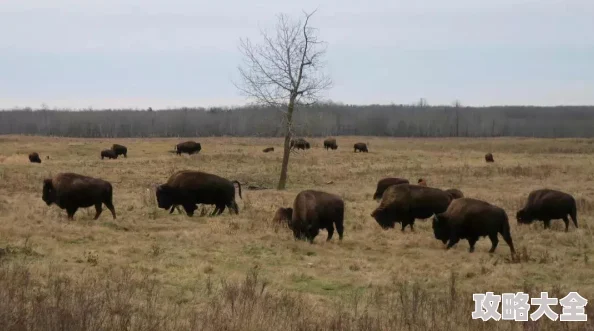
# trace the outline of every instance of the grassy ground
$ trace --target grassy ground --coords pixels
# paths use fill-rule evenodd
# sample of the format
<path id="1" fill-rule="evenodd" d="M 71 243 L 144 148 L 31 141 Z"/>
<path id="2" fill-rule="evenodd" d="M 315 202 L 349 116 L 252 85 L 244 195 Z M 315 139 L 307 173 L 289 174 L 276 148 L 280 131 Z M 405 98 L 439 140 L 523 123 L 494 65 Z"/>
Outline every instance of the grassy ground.
<path id="1" fill-rule="evenodd" d="M 0 247 L 5 247 L 3 259 L 5 280 L 18 274 L 22 265 L 40 289 L 46 288 L 55 273 L 76 280 L 88 274 L 105 275 L 114 270 L 125 270 L 138 277 L 151 277 L 162 298 L 155 305 L 187 305 L 195 309 L 211 302 L 207 290 L 220 279 L 240 280 L 255 272 L 270 293 L 297 295 L 300 304 L 322 316 L 336 314 L 338 305 L 349 304 L 348 313 L 354 324 L 335 325 L 322 318 L 305 329 L 365 329 L 355 308 L 359 296 L 366 296 L 379 309 L 378 293 L 400 293 L 400 312 L 410 308 L 414 316 L 414 291 L 421 289 L 430 305 L 424 310 L 426 314 L 439 305 L 438 297 L 461 299 L 458 314 L 443 312 L 444 316 L 458 316 L 458 320 L 446 321 L 438 329 L 463 329 L 460 323 L 468 323 L 468 329 L 497 328 L 504 324 L 483 323 L 480 327 L 470 321 L 472 292 L 552 291 L 561 297 L 573 290 L 588 298 L 594 297 L 594 272 L 592 268 L 594 205 L 594 140 L 578 139 L 549 140 L 505 138 L 497 139 L 398 139 L 367 137 L 338 137 L 338 151 L 327 151 L 322 148 L 323 138 L 310 138 L 312 149 L 291 154 L 287 191 L 243 189 L 243 199 L 237 199 L 240 209 L 239 215 L 224 214 L 218 217 L 189 217 L 157 209 L 153 185 L 162 183 L 176 170 L 195 169 L 211 172 L 242 183 L 274 188 L 278 179 L 282 153 L 282 139 L 234 138 L 198 138 L 203 150 L 196 156 L 178 156 L 169 152 L 180 139 L 79 139 L 3 136 L 0 140 Z M 369 215 L 378 204 L 372 198 L 377 180 L 387 176 L 405 177 L 414 182 L 422 176 L 431 187 L 461 189 L 466 196 L 482 199 L 504 208 L 510 217 L 513 240 L 521 259 L 512 263 L 508 247 L 502 239 L 494 255 L 487 253 L 491 242 L 486 238 L 480 239 L 473 254 L 468 253 L 468 242 L 462 241 L 449 251 L 433 237 L 430 221 L 416 221 L 415 232 L 383 231 Z M 270 221 L 277 207 L 290 205 L 298 192 L 309 187 L 339 194 L 346 202 L 345 239 L 325 242 L 326 232 L 322 231 L 313 244 L 294 241 L 289 229 L 276 227 Z M 41 200 L 42 178 L 66 171 L 99 177 L 113 182 L 117 221 L 106 210 L 97 221 L 93 221 L 94 209 L 79 209 L 73 222 L 68 222 L 64 211 L 55 206 L 49 207 Z M 516 225 L 515 213 L 523 204 L 530 190 L 544 187 L 555 188 L 573 194 L 578 202 L 579 230 L 573 227 L 565 234 L 562 220 L 553 221 L 552 230 L 544 230 L 541 223 L 525 226 Z M 438 321 L 426 326 L 415 322 L 390 321 L 390 314 L 376 315 L 377 327 L 366 327 L 374 330 L 398 328 L 438 328 Z M 128 157 L 115 160 L 100 160 L 99 152 L 117 142 L 128 146 Z M 368 143 L 370 153 L 353 153 L 352 144 L 359 141 Z M 44 163 L 31 165 L 26 157 L 30 151 L 38 151 Z M 492 151 L 496 162 L 488 165 L 482 156 Z M 262 153 L 262 148 L 274 146 L 275 152 Z M 547 324 L 536 324 L 542 330 Z M 276 330 L 273 322 L 268 329 Z M 255 326 L 253 330 L 267 329 Z"/>

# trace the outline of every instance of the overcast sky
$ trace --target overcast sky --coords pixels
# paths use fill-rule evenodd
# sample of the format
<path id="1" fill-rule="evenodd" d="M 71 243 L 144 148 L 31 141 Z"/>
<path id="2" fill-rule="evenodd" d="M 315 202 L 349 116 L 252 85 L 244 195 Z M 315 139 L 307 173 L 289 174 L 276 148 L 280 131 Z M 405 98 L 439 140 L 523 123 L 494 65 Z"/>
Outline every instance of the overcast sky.
<path id="1" fill-rule="evenodd" d="M 259 27 L 272 28 L 280 11 L 298 18 L 302 10 L 319 9 L 310 24 L 320 29 L 320 38 L 328 42 L 327 64 L 335 86 L 327 93 L 327 98 L 346 103 L 411 103 L 425 97 L 429 104 L 451 104 L 456 98 L 466 105 L 534 104 L 539 105 L 574 104 L 594 104 L 594 0 L 406 0 L 311 0 L 295 1 L 261 0 L 256 1 L 236 0 L 199 1 L 191 0 L 0 0 L 0 108 L 19 106 L 39 107 L 43 102 L 52 107 L 104 107 L 163 108 L 181 106 L 234 105 L 246 102 L 232 83 L 242 58 L 238 48 L 239 37 L 258 38 Z"/>

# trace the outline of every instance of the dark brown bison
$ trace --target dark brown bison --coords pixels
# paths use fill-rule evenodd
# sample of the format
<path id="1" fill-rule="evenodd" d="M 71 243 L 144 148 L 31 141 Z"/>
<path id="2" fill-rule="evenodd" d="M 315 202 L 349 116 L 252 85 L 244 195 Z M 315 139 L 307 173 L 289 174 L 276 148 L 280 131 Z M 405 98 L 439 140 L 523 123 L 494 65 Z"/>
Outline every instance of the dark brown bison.
<path id="1" fill-rule="evenodd" d="M 54 203 L 62 209 L 66 209 L 68 215 L 68 219 L 72 219 L 78 208 L 83 208 L 95 206 L 96 212 L 94 219 L 96 220 L 100 215 L 102 211 L 102 203 L 111 211 L 114 220 L 116 215 L 112 200 L 113 194 L 113 189 L 110 182 L 100 179 L 73 173 L 60 173 L 52 178 L 46 178 L 43 182 L 43 190 L 42 199 L 48 206 Z"/>
<path id="2" fill-rule="evenodd" d="M 280 207 L 276 211 L 272 221 L 274 223 L 272 224 L 286 223 L 290 222 L 292 217 L 293 209 L 294 208 L 286 208 Z"/>
<path id="3" fill-rule="evenodd" d="M 199 153 L 201 150 L 201 144 L 197 142 L 193 141 L 187 141 L 178 144 L 175 146 L 175 150 L 178 155 L 182 155 L 180 154 L 185 153 L 191 155 L 195 153 Z"/>
<path id="4" fill-rule="evenodd" d="M 199 171 L 187 170 L 183 170 L 175 173 L 171 176 L 166 183 L 158 186 L 156 190 L 156 196 L 159 208 L 168 209 L 172 208 L 171 213 L 176 205 L 181 205 L 189 216 L 193 216 L 194 211 L 197 209 L 197 204 L 207 204 L 217 206 L 210 216 L 220 215 L 227 206 L 230 212 L 238 213 L 239 209 L 235 199 L 235 190 L 234 183 L 237 183 L 239 190 L 239 197 L 242 198 L 241 193 L 241 184 L 237 181 L 231 181 L 216 175 Z"/>
<path id="5" fill-rule="evenodd" d="M 310 143 L 306 141 L 306 140 L 302 138 L 297 138 L 299 139 L 291 140 L 290 146 L 291 148 L 300 149 L 307 150 L 305 149 L 310 149 Z"/>
<path id="6" fill-rule="evenodd" d="M 101 159 L 103 159 L 106 157 L 110 159 L 117 159 L 118 155 L 114 151 L 110 149 L 106 149 L 101 151 Z"/>
<path id="7" fill-rule="evenodd" d="M 489 252 L 493 254 L 498 244 L 498 234 L 499 232 L 510 248 L 512 254 L 516 254 L 513 244 L 510 232 L 510 228 L 507 214 L 503 209 L 487 202 L 471 198 L 460 198 L 452 201 L 445 212 L 434 216 L 433 221 L 433 229 L 435 238 L 447 244 L 447 249 L 451 248 L 461 239 L 467 239 L 470 246 L 469 252 L 474 252 L 474 246 L 480 237 L 488 236 L 491 241 L 492 246 Z"/>
<path id="8" fill-rule="evenodd" d="M 382 198 L 382 195 L 387 188 L 392 185 L 407 184 L 409 184 L 409 181 L 407 179 L 391 177 L 387 177 L 382 179 L 378 181 L 375 193 L 374 192 L 373 198 L 374 200 L 378 200 Z"/>
<path id="9" fill-rule="evenodd" d="M 329 149 L 336 150 L 338 147 L 335 138 L 329 138 L 325 139 L 323 143 L 324 143 L 324 147 L 327 151 Z"/>
<path id="10" fill-rule="evenodd" d="M 265 153 L 271 152 L 275 150 L 274 149 L 273 147 L 270 147 L 266 148 L 262 151 Z"/>
<path id="11" fill-rule="evenodd" d="M 344 228 L 344 200 L 337 195 L 321 191 L 313 190 L 304 190 L 299 193 L 294 200 L 292 216 L 288 226 L 293 232 L 295 239 L 307 239 L 311 244 L 318 234 L 320 229 L 326 229 L 328 233 L 327 237 L 327 241 L 331 239 L 336 228 L 340 240 L 342 240 Z"/>
<path id="12" fill-rule="evenodd" d="M 111 148 L 115 153 L 117 155 L 123 155 L 126 159 L 127 157 L 127 147 L 117 144 L 113 144 Z"/>
<path id="13" fill-rule="evenodd" d="M 368 152 L 367 144 L 359 142 L 354 144 L 354 152 L 360 151 L 361 152 Z"/>
<path id="14" fill-rule="evenodd" d="M 33 163 L 41 163 L 41 160 L 38 153 L 37 152 L 33 152 L 28 155 L 28 157 L 30 162 Z"/>
<path id="15" fill-rule="evenodd" d="M 494 159 L 492 153 L 487 153 L 485 156 L 485 161 L 489 163 L 492 162 L 494 162 Z"/>
<path id="16" fill-rule="evenodd" d="M 426 219 L 435 214 L 442 213 L 447 209 L 451 199 L 450 195 L 441 189 L 409 184 L 391 185 L 384 191 L 380 205 L 370 214 L 383 229 L 394 228 L 395 223 L 401 223 L 403 232 L 407 225 L 410 225 L 411 231 L 414 231 L 414 223 L 415 219 Z"/>
<path id="17" fill-rule="evenodd" d="M 426 181 L 422 178 L 419 178 L 417 182 L 417 185 L 422 186 L 427 186 L 427 185 Z"/>
<path id="18" fill-rule="evenodd" d="M 518 224 L 529 224 L 536 220 L 543 221 L 546 229 L 550 228 L 550 222 L 554 219 L 562 219 L 565 224 L 565 231 L 568 231 L 569 224 L 568 215 L 570 216 L 576 228 L 578 228 L 576 201 L 571 195 L 560 191 L 549 189 L 539 189 L 531 192 L 524 207 L 517 212 L 516 216 Z"/>
<path id="19" fill-rule="evenodd" d="M 463 198 L 464 196 L 463 192 L 458 189 L 452 188 L 444 191 L 447 193 L 451 196 L 452 200 L 455 199 Z"/>

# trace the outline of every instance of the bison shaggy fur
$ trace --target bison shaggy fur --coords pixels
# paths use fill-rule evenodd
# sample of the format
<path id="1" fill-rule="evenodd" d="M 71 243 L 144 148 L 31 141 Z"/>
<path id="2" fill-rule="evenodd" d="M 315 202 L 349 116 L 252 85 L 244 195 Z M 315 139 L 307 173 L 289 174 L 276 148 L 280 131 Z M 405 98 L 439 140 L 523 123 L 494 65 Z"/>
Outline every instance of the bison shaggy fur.
<path id="1" fill-rule="evenodd" d="M 166 183 L 158 186 L 156 190 L 156 196 L 159 208 L 169 209 L 177 205 L 181 205 L 189 216 L 193 216 L 194 211 L 197 209 L 197 204 L 207 204 L 217 206 L 210 216 L 220 215 L 226 207 L 232 212 L 238 213 L 239 209 L 235 199 L 235 189 L 234 182 L 238 185 L 240 199 L 241 197 L 241 184 L 237 181 L 232 181 L 216 175 L 200 171 L 186 170 L 182 170 L 173 174 Z"/>
<path id="2" fill-rule="evenodd" d="M 117 159 L 118 156 L 115 151 L 114 151 L 110 149 L 106 149 L 101 151 L 101 159 L 103 159 L 106 157 L 110 159 Z"/>
<path id="3" fill-rule="evenodd" d="M 494 159 L 492 153 L 487 153 L 485 156 L 485 161 L 489 163 L 492 162 L 494 162 Z"/>
<path id="4" fill-rule="evenodd" d="M 536 220 L 543 221 L 546 229 L 550 228 L 550 222 L 554 219 L 562 219 L 565 224 L 565 231 L 568 232 L 569 222 L 568 215 L 570 216 L 576 228 L 578 228 L 576 201 L 570 194 L 556 190 L 544 188 L 532 191 L 529 195 L 524 207 L 517 212 L 516 216 L 518 224 L 529 224 Z"/>
<path id="5" fill-rule="evenodd" d="M 37 152 L 33 152 L 28 155 L 28 157 L 30 162 L 33 163 L 41 163 L 41 160 L 38 153 Z"/>
<path id="6" fill-rule="evenodd" d="M 117 144 L 113 144 L 111 148 L 115 153 L 117 155 L 123 155 L 126 159 L 127 157 L 127 147 Z"/>
<path id="7" fill-rule="evenodd" d="M 318 234 L 320 229 L 327 229 L 327 242 L 331 239 L 336 228 L 340 239 L 342 241 L 344 229 L 344 200 L 337 195 L 321 191 L 313 190 L 304 190 L 299 193 L 294 200 L 292 216 L 288 226 L 293 232 L 295 239 L 307 239 L 311 244 Z"/>
<path id="8" fill-rule="evenodd" d="M 368 152 L 368 149 L 366 144 L 361 142 L 354 144 L 354 152 L 360 151 L 361 152 Z"/>
<path id="9" fill-rule="evenodd" d="M 262 151 L 265 153 L 271 152 L 274 151 L 274 147 L 269 147 L 267 148 L 266 148 Z"/>
<path id="10" fill-rule="evenodd" d="M 392 177 L 388 177 L 382 179 L 378 181 L 375 193 L 374 194 L 372 199 L 377 200 L 381 199 L 384 192 L 389 186 L 403 184 L 409 184 L 409 181 L 407 179 Z"/>
<path id="11" fill-rule="evenodd" d="M 323 143 L 326 150 L 330 149 L 335 150 L 338 148 L 337 143 L 335 138 L 326 138 Z"/>
<path id="12" fill-rule="evenodd" d="M 510 248 L 512 254 L 516 254 L 510 232 L 510 228 L 507 213 L 501 208 L 481 200 L 470 198 L 461 198 L 453 200 L 445 212 L 434 216 L 432 225 L 435 238 L 447 244 L 447 249 L 451 248 L 461 239 L 467 239 L 470 245 L 469 252 L 473 252 L 475 244 L 480 237 L 488 236 L 492 244 L 491 248 L 488 252 L 493 253 L 498 245 L 498 235 L 500 233 Z"/>
<path id="13" fill-rule="evenodd" d="M 102 211 L 102 203 L 111 211 L 114 220 L 116 215 L 112 200 L 113 196 L 113 189 L 110 182 L 100 179 L 73 173 L 60 173 L 52 178 L 46 178 L 43 182 L 43 187 L 42 200 L 48 205 L 55 204 L 62 209 L 66 209 L 69 219 L 72 219 L 78 208 L 83 208 L 95 206 L 96 212 L 94 219 L 96 220 L 100 215 Z"/>
<path id="14" fill-rule="evenodd" d="M 201 144 L 197 142 L 193 141 L 187 141 L 178 144 L 175 146 L 175 150 L 178 155 L 182 155 L 180 154 L 185 153 L 191 155 L 195 153 L 199 153 L 201 150 Z"/>
<path id="15" fill-rule="evenodd" d="M 403 232 L 407 225 L 410 225 L 411 231 L 414 231 L 414 223 L 415 219 L 426 219 L 435 214 L 442 213 L 448 208 L 451 198 L 446 192 L 440 189 L 436 188 L 407 184 L 391 185 L 384 191 L 380 205 L 370 214 L 383 229 L 394 228 L 395 223 L 401 223 Z"/>
<path id="16" fill-rule="evenodd" d="M 273 224 L 287 223 L 290 222 L 291 218 L 292 218 L 293 208 L 285 208 L 282 207 L 278 208 L 274 215 L 273 220 L 272 219 Z"/>
<path id="17" fill-rule="evenodd" d="M 463 192 L 458 189 L 454 188 L 451 188 L 444 191 L 449 194 L 453 201 L 454 198 L 455 199 L 463 198 L 464 196 Z"/>

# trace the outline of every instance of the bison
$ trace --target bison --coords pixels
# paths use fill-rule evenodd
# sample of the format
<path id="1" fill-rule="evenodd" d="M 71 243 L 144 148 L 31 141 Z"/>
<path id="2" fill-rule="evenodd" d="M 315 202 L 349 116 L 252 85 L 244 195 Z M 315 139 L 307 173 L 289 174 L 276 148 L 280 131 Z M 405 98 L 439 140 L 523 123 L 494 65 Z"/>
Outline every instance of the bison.
<path id="1" fill-rule="evenodd" d="M 422 178 L 419 178 L 417 182 L 417 185 L 422 186 L 427 186 L 427 185 L 426 181 Z"/>
<path id="2" fill-rule="evenodd" d="M 487 153 L 485 156 L 485 160 L 487 163 L 494 162 L 494 159 L 492 153 Z"/>
<path id="3" fill-rule="evenodd" d="M 441 189 L 409 184 L 391 185 L 384 191 L 380 205 L 370 214 L 384 230 L 395 227 L 395 223 L 401 223 L 402 227 L 401 231 L 404 231 L 406 226 L 410 225 L 411 231 L 414 231 L 414 223 L 415 219 L 427 219 L 433 215 L 444 212 L 448 207 L 451 201 L 451 196 Z"/>
<path id="4" fill-rule="evenodd" d="M 102 179 L 82 175 L 74 173 L 60 173 L 52 178 L 46 178 L 43 182 L 43 187 L 42 200 L 49 206 L 54 203 L 62 209 L 66 209 L 68 215 L 68 219 L 72 219 L 78 208 L 86 208 L 94 205 L 96 210 L 95 219 L 96 221 L 102 212 L 102 203 L 111 211 L 114 220 L 116 215 L 112 200 L 113 196 L 113 189 L 111 183 Z"/>
<path id="5" fill-rule="evenodd" d="M 281 207 L 279 208 L 278 208 L 272 220 L 273 224 L 277 224 L 286 222 L 287 223 L 291 221 L 293 210 L 293 208 L 285 208 Z"/>
<path id="6" fill-rule="evenodd" d="M 445 190 L 445 192 L 449 194 L 452 199 L 452 200 L 457 199 L 465 197 L 464 196 L 463 192 L 458 189 L 452 188 L 450 189 Z"/>
<path id="7" fill-rule="evenodd" d="M 127 147 L 117 144 L 113 144 L 111 148 L 115 153 L 117 155 L 123 155 L 126 159 L 127 157 Z"/>
<path id="8" fill-rule="evenodd" d="M 354 152 L 360 151 L 361 152 L 368 152 L 367 144 L 359 142 L 354 144 Z"/>
<path id="9" fill-rule="evenodd" d="M 373 198 L 374 200 L 378 200 L 382 198 L 382 195 L 387 188 L 392 185 L 407 184 L 410 182 L 406 179 L 393 177 L 388 177 L 382 179 L 378 181 L 375 193 L 374 192 Z"/>
<path id="10" fill-rule="evenodd" d="M 178 155 L 182 155 L 180 154 L 185 153 L 191 155 L 195 153 L 199 153 L 201 150 L 201 144 L 197 142 L 193 141 L 187 141 L 178 144 L 175 146 L 175 150 Z"/>
<path id="11" fill-rule="evenodd" d="M 554 219 L 562 219 L 565 224 L 565 231 L 568 231 L 569 224 L 568 215 L 570 216 L 576 228 L 578 228 L 576 201 L 571 194 L 559 191 L 545 188 L 532 191 L 528 196 L 527 202 L 523 208 L 517 212 L 516 216 L 518 224 L 529 224 L 536 220 L 543 221 L 546 229 L 550 228 L 550 222 Z"/>
<path id="12" fill-rule="evenodd" d="M 310 143 L 306 141 L 306 140 L 302 138 L 299 138 L 295 140 L 291 140 L 290 146 L 291 148 L 300 149 L 307 150 L 305 149 L 310 149 Z"/>
<path id="13" fill-rule="evenodd" d="M 266 148 L 262 151 L 265 153 L 271 152 L 275 150 L 274 149 L 273 147 L 270 147 Z"/>
<path id="14" fill-rule="evenodd" d="M 335 138 L 326 138 L 323 143 L 326 150 L 330 149 L 335 150 L 338 148 Z"/>
<path id="15" fill-rule="evenodd" d="M 159 208 L 168 209 L 180 204 L 191 218 L 197 208 L 196 204 L 208 204 L 217 206 L 210 216 L 220 215 L 227 206 L 230 212 L 238 213 L 239 209 L 235 199 L 235 190 L 234 183 L 237 183 L 239 190 L 239 197 L 242 198 L 241 193 L 241 184 L 237 181 L 231 181 L 216 175 L 200 171 L 186 170 L 182 170 L 173 174 L 166 183 L 158 186 L 156 190 L 156 196 Z"/>
<path id="16" fill-rule="evenodd" d="M 318 234 L 320 229 L 326 229 L 328 234 L 326 240 L 328 241 L 332 238 L 335 228 L 338 233 L 340 241 L 343 239 L 344 225 L 344 200 L 337 195 L 321 191 L 313 190 L 305 190 L 298 193 L 294 201 L 292 216 L 288 226 L 293 232 L 295 239 L 307 239 L 311 244 Z"/>
<path id="17" fill-rule="evenodd" d="M 37 152 L 33 152 L 28 155 L 28 157 L 30 162 L 33 163 L 41 163 L 41 160 L 38 153 Z"/>
<path id="18" fill-rule="evenodd" d="M 118 156 L 115 151 L 114 151 L 110 149 L 106 149 L 101 151 L 101 159 L 103 159 L 106 157 L 110 159 L 117 159 L 118 157 Z"/>
<path id="19" fill-rule="evenodd" d="M 513 244 L 510 232 L 508 217 L 505 211 L 501 208 L 481 200 L 470 198 L 460 198 L 452 201 L 445 212 L 434 216 L 432 225 L 435 238 L 447 244 L 447 250 L 453 246 L 461 239 L 467 239 L 470 245 L 469 252 L 473 252 L 475 244 L 480 237 L 488 236 L 491 241 L 492 246 L 489 252 L 493 254 L 498 244 L 498 234 L 499 232 L 510 248 L 512 254 L 516 254 Z"/>

